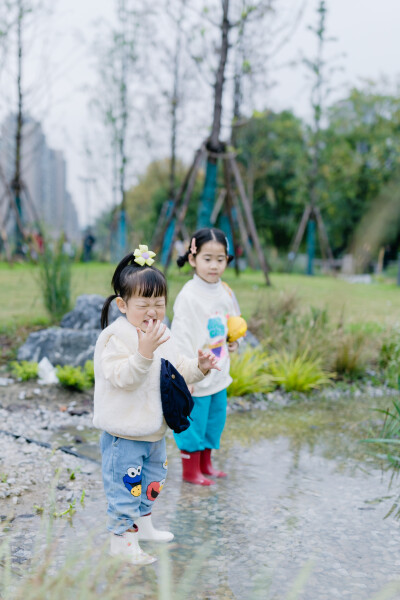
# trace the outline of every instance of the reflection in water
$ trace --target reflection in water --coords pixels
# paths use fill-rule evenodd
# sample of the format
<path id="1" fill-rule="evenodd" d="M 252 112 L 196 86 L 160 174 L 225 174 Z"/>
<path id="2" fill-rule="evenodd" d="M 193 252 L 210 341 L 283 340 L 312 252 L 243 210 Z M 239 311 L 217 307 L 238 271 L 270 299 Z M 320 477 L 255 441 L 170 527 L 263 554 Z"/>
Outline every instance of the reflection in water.
<path id="1" fill-rule="evenodd" d="M 283 409 L 229 415 L 221 449 L 215 453 L 216 464 L 228 472 L 228 477 L 209 487 L 195 486 L 181 481 L 180 455 L 171 436 L 168 436 L 169 470 L 165 488 L 154 508 L 154 521 L 157 527 L 173 530 L 176 539 L 164 549 L 165 559 L 149 567 L 136 569 L 132 576 L 132 594 L 126 598 L 212 600 L 236 599 L 251 600 L 260 598 L 284 600 L 298 577 L 303 578 L 304 590 L 291 597 L 307 600 L 346 598 L 353 600 L 367 600 L 400 574 L 399 522 L 384 518 L 388 511 L 387 501 L 390 473 L 383 473 L 378 460 L 368 453 L 368 448 L 358 443 L 370 426 L 370 419 L 376 417 L 365 402 L 358 400 L 348 404 L 308 403 Z M 84 508 L 74 515 L 72 530 L 62 532 L 63 545 L 85 539 L 88 526 L 105 521 L 105 501 L 100 487 L 97 495 L 89 498 Z M 160 547 L 142 544 L 145 549 L 160 556 Z M 158 585 L 166 587 L 164 596 L 159 596 Z M 106 533 L 98 535 L 99 544 L 106 541 Z"/>

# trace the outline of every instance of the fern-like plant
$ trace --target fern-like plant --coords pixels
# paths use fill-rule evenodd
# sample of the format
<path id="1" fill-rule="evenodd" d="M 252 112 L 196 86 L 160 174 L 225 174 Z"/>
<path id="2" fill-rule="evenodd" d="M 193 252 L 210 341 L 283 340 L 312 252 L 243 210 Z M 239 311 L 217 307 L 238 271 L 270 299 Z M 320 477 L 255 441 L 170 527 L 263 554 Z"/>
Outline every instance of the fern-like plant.
<path id="1" fill-rule="evenodd" d="M 232 355 L 230 373 L 234 380 L 228 388 L 228 396 L 241 396 L 253 393 L 268 393 L 276 387 L 274 379 L 267 371 L 268 354 L 248 348 L 242 353 L 236 353 Z"/>
<path id="2" fill-rule="evenodd" d="M 292 391 L 305 392 L 319 388 L 329 383 L 333 375 L 323 370 L 319 360 L 310 358 L 306 350 L 303 354 L 297 356 L 286 353 L 276 353 L 270 357 L 268 365 L 268 370 L 276 382 L 286 391 Z"/>

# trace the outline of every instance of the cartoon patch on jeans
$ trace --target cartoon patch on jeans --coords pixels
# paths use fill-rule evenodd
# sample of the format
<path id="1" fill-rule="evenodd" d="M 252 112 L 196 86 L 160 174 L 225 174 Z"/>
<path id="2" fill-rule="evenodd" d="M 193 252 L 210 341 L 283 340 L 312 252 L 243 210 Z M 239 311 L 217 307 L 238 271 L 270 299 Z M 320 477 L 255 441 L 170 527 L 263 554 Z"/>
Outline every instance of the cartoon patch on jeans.
<path id="1" fill-rule="evenodd" d="M 154 501 L 158 496 L 162 489 L 165 483 L 165 479 L 164 479 L 159 482 L 155 481 L 150 483 L 147 488 L 147 497 L 150 501 Z"/>
<path id="2" fill-rule="evenodd" d="M 125 486 L 133 496 L 137 497 L 141 495 L 141 487 L 142 489 L 141 483 L 142 479 L 141 476 L 142 466 L 132 467 L 128 468 L 126 473 L 123 478 L 123 483 L 124 481 Z"/>
<path id="3" fill-rule="evenodd" d="M 219 315 L 214 315 L 208 319 L 207 327 L 209 332 L 210 341 L 209 346 L 210 349 L 213 353 L 219 359 L 223 358 L 226 354 L 226 329 L 223 321 Z"/>

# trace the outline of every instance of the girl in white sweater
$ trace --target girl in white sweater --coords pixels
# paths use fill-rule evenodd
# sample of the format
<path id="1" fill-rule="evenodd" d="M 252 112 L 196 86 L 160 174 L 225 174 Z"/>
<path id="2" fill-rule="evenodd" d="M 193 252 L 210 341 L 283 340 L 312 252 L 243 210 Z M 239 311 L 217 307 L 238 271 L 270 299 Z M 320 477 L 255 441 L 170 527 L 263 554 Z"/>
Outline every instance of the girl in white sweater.
<path id="1" fill-rule="evenodd" d="M 163 416 L 160 389 L 160 376 L 161 358 L 167 359 L 189 383 L 203 380 L 210 369 L 218 369 L 216 357 L 210 352 L 199 351 L 195 358 L 189 359 L 179 353 L 166 326 L 162 324 L 165 315 L 167 296 L 167 285 L 164 275 L 152 265 L 154 253 L 149 251 L 146 246 L 140 246 L 135 252 L 128 255 L 119 263 L 111 280 L 115 293 L 107 298 L 103 307 L 101 319 L 102 331 L 96 344 L 94 359 L 95 382 L 94 403 L 94 425 L 103 430 L 101 441 L 103 482 L 108 504 L 108 528 L 111 533 L 111 554 L 125 557 L 134 564 L 148 564 L 156 560 L 141 550 L 139 540 L 167 542 L 173 539 L 173 533 L 155 530 L 150 517 L 153 505 L 164 484 L 167 472 L 165 436 L 167 426 Z M 108 326 L 108 307 L 114 299 L 123 315 Z"/>
<path id="2" fill-rule="evenodd" d="M 176 261 L 181 268 L 187 261 L 194 269 L 193 279 L 186 283 L 177 296 L 174 306 L 174 315 L 171 331 L 181 352 L 194 357 L 198 348 L 211 351 L 217 359 L 221 373 L 212 373 L 203 381 L 199 381 L 195 384 L 193 393 L 194 407 L 191 415 L 192 421 L 188 429 L 174 436 L 182 456 L 183 479 L 191 483 L 202 485 L 210 485 L 216 483 L 207 476 L 225 477 L 225 473 L 213 467 L 211 459 L 211 450 L 219 448 L 221 435 L 226 421 L 227 397 L 226 389 L 232 381 L 229 372 L 230 362 L 229 353 L 237 349 L 237 342 L 227 343 L 227 321 L 229 317 L 239 315 L 240 311 L 232 290 L 220 279 L 226 267 L 233 257 L 229 253 L 228 240 L 221 230 L 214 228 L 204 228 L 194 232 L 188 251 Z"/>

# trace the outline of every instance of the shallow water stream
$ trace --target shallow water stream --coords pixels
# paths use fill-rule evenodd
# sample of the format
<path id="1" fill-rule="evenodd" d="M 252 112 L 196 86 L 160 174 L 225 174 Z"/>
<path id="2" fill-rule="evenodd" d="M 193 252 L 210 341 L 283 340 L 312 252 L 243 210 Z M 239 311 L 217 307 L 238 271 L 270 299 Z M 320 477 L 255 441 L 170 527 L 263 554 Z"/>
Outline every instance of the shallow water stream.
<path id="1" fill-rule="evenodd" d="M 210 487 L 194 486 L 181 481 L 180 457 L 172 438 L 168 435 L 169 467 L 167 482 L 153 512 L 156 525 L 174 531 L 175 538 L 155 565 L 134 569 L 124 598 L 178 598 L 177 587 L 183 586 L 183 599 L 276 599 L 329 600 L 339 598 L 355 600 L 400 598 L 400 539 L 399 522 L 393 514 L 385 518 L 397 499 L 398 482 L 389 470 L 383 471 L 379 462 L 359 440 L 367 435 L 373 419 L 378 419 L 369 409 L 378 402 L 358 400 L 333 404 L 322 400 L 318 406 L 308 401 L 291 407 L 229 414 L 221 449 L 215 453 L 215 462 L 230 475 Z M 67 526 L 60 518 L 57 523 L 60 556 L 77 542 L 80 547 L 88 541 L 88 530 L 94 531 L 93 552 L 98 552 L 108 538 L 104 532 L 105 506 L 99 466 L 92 462 L 86 475 L 92 481 L 83 506 L 77 503 L 77 511 Z M 9 530 L 13 545 L 28 543 L 43 522 L 43 518 L 37 516 L 26 521 L 16 519 Z M 86 449 L 96 456 L 92 432 L 79 431 L 83 441 L 80 446 L 85 451 L 86 433 L 90 439 Z M 147 550 L 159 556 L 159 549 L 148 545 Z M 378 401 L 381 406 L 390 406 L 391 399 Z M 160 573 L 165 566 L 172 581 Z M 397 583 L 390 592 L 384 588 Z"/>

